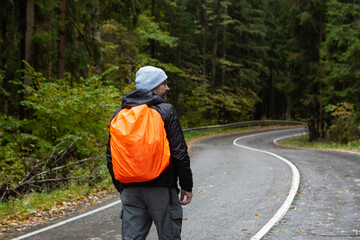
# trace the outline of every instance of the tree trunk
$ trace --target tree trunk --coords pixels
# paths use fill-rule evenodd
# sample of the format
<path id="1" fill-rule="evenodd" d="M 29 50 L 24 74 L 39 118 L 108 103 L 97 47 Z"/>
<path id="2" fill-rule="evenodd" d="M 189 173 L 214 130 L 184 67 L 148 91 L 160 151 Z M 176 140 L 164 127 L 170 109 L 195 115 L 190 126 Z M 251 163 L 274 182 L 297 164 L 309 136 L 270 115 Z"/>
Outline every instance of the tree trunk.
<path id="1" fill-rule="evenodd" d="M 26 5 L 26 20 L 25 41 L 25 61 L 29 63 L 30 64 L 32 64 L 32 56 L 33 48 L 31 38 L 33 37 L 34 29 L 34 0 L 27 0 Z M 25 72 L 24 81 L 24 85 L 29 86 L 31 85 L 31 81 L 30 76 L 26 73 Z M 25 64 L 25 70 L 29 69 L 28 68 Z"/>
<path id="2" fill-rule="evenodd" d="M 94 45 L 95 49 L 94 50 L 95 61 L 96 71 L 97 74 L 101 74 L 103 71 L 103 57 L 101 47 L 101 35 L 100 28 L 95 32 L 93 33 Z"/>
<path id="3" fill-rule="evenodd" d="M 270 72 L 271 72 L 270 76 L 271 80 L 270 100 L 269 104 L 270 112 L 269 117 L 270 115 L 270 119 L 274 119 L 275 117 L 275 90 L 274 86 L 275 80 L 274 71 L 271 67 Z"/>
<path id="4" fill-rule="evenodd" d="M 103 71 L 103 57 L 101 47 L 101 40 L 100 21 L 100 10 L 99 1 L 96 1 L 94 7 L 93 5 L 92 24 L 93 37 L 94 51 L 94 56 L 96 71 L 97 74 L 101 74 Z"/>
<path id="5" fill-rule="evenodd" d="M 225 62 L 226 58 L 226 37 L 227 25 L 224 25 L 223 30 L 223 59 Z M 225 66 L 223 63 L 222 68 L 221 80 L 220 84 L 223 84 L 225 81 L 226 73 Z M 228 8 L 226 4 L 225 7 L 224 12 L 227 17 L 228 14 Z"/>
<path id="6" fill-rule="evenodd" d="M 201 15 L 202 39 L 202 71 L 203 77 L 205 80 L 207 76 L 206 63 L 206 45 L 207 39 L 206 35 L 207 31 L 207 22 L 206 11 L 203 6 L 202 8 L 201 6 Z"/>
<path id="7" fill-rule="evenodd" d="M 319 122 L 320 124 L 319 129 L 320 135 L 321 137 L 325 137 L 325 126 L 323 116 L 323 103 L 321 98 L 322 86 L 322 82 L 323 81 L 319 80 L 319 91 L 318 89 L 319 98 L 318 96 L 319 102 Z M 319 43 L 322 44 L 323 40 L 323 31 L 322 26 L 324 25 L 324 21 L 322 17 L 321 20 L 319 37 Z M 322 69 L 323 67 L 321 62 L 319 59 L 319 69 Z M 320 79 L 323 79 L 322 70 L 320 70 Z"/>
<path id="8" fill-rule="evenodd" d="M 55 63 L 51 60 L 52 61 L 48 61 L 47 68 L 47 77 L 50 78 L 52 76 L 53 72 L 53 68 L 56 63 L 55 61 Z M 53 29 L 55 24 L 54 21 L 54 15 L 56 15 L 56 13 L 51 13 L 51 16 L 49 21 L 48 22 L 48 29 Z M 53 39 L 52 37 L 49 41 L 48 45 L 48 49 L 53 49 L 53 43 L 54 45 Z M 56 19 L 55 21 L 57 21 Z M 56 46 L 56 43 L 55 44 Z"/>
<path id="9" fill-rule="evenodd" d="M 64 78 L 65 68 L 65 32 L 66 28 L 65 24 L 66 16 L 66 0 L 61 0 L 60 7 L 60 32 L 59 44 L 58 53 L 58 79 L 62 79 Z"/>
<path id="10" fill-rule="evenodd" d="M 218 0 L 217 3 L 217 18 L 215 26 L 215 31 L 213 48 L 212 55 L 212 84 L 215 85 L 216 83 L 216 65 L 217 53 L 218 41 L 220 26 L 220 19 L 221 9 L 220 0 Z"/>
<path id="11" fill-rule="evenodd" d="M 155 41 L 156 40 L 152 39 L 150 41 L 150 54 L 152 58 L 155 58 Z M 156 21 L 155 10 L 156 4 L 156 0 L 152 0 L 151 13 L 151 14 L 154 19 L 154 21 Z"/>
<path id="12" fill-rule="evenodd" d="M 286 106 L 285 119 L 286 120 L 290 121 L 291 119 L 291 108 L 290 110 L 291 106 L 290 108 L 291 104 L 291 100 L 290 96 L 287 96 L 286 99 L 286 104 L 287 102 Z"/>

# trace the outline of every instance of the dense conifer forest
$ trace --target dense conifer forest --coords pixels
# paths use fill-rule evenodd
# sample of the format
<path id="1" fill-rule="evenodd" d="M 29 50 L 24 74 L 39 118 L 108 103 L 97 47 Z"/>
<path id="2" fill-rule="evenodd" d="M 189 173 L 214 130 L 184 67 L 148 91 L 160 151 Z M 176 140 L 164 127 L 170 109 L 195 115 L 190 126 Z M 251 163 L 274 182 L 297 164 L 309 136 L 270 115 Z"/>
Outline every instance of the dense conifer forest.
<path id="1" fill-rule="evenodd" d="M 92 182 L 104 174 L 104 146 L 107 140 L 109 121 L 113 112 L 121 103 L 121 95 L 134 89 L 135 72 L 142 66 L 151 65 L 163 68 L 169 76 L 170 93 L 167 100 L 175 106 L 183 128 L 261 119 L 297 120 L 307 122 L 311 140 L 323 139 L 340 143 L 359 142 L 360 124 L 360 3 L 356 0 L 103 0 L 1 0 L 0 5 L 0 143 L 1 199 L 24 192 L 30 187 L 36 188 L 51 187 L 72 180 Z"/>

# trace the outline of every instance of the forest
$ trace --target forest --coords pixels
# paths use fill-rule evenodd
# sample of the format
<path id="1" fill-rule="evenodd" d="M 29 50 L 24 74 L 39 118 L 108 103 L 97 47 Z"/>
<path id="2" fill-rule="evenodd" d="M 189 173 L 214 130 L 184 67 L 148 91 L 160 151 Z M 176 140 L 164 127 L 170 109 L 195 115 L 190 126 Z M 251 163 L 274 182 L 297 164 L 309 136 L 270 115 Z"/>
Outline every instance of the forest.
<path id="1" fill-rule="evenodd" d="M 83 0 L 1 0 L 0 8 L 0 200 L 7 199 L 32 189 L 52 188 L 71 181 L 94 183 L 106 173 L 104 147 L 108 138 L 108 125 L 114 111 L 121 103 L 121 95 L 135 89 L 135 73 L 141 66 L 150 65 L 162 68 L 168 74 L 170 90 L 167 101 L 175 106 L 183 128 L 265 119 L 294 120 L 307 122 L 311 142 L 319 139 L 347 144 L 352 142 L 359 144 L 360 125 L 360 7 L 357 0 Z"/>

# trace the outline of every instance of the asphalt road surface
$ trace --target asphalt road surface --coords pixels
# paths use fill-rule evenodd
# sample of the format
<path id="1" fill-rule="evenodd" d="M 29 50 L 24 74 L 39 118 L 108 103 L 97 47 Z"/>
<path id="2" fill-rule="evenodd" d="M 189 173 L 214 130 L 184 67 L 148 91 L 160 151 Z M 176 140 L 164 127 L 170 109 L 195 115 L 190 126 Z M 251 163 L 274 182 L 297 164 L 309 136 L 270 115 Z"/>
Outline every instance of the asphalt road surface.
<path id="1" fill-rule="evenodd" d="M 304 132 L 303 128 L 265 130 L 263 131 L 242 133 L 208 138 L 193 144 L 191 150 L 191 162 L 194 178 L 193 201 L 184 207 L 184 215 L 182 235 L 183 240 L 251 239 L 268 223 L 287 200 L 293 179 L 293 173 L 289 165 L 278 158 L 266 153 L 240 147 L 234 144 L 234 140 L 243 136 L 247 136 L 236 141 L 237 144 L 275 154 L 288 160 L 296 166 L 300 173 L 300 184 L 296 195 L 289 209 L 278 223 L 273 226 L 266 234 L 263 239 L 289 240 L 294 239 L 360 239 L 360 153 L 354 153 L 285 148 L 274 145 L 273 140 L 280 137 Z M 53 240 L 68 239 L 87 239 L 92 240 L 121 239 L 121 222 L 119 218 L 121 204 L 116 204 L 103 210 L 47 230 L 23 239 L 49 239 Z M 42 225 L 21 233 L 16 233 L 11 237 L 19 237 L 47 226 Z M 152 228 L 147 240 L 157 239 L 156 229 Z M 101 205 L 106 207 L 120 199 L 116 198 Z M 65 219 L 59 219 L 60 224 Z M 70 221 L 74 215 L 68 217 Z"/>

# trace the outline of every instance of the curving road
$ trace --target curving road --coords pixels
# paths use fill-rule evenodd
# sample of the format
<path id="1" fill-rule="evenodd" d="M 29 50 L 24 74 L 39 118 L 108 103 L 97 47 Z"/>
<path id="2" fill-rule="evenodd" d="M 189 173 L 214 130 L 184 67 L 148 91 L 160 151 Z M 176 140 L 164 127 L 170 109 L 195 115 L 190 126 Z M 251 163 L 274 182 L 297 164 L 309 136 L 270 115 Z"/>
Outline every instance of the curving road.
<path id="1" fill-rule="evenodd" d="M 241 145 L 275 154 L 292 162 L 300 172 L 301 179 L 298 192 L 289 210 L 275 226 L 265 235 L 264 239 L 360 239 L 360 155 L 356 153 L 335 152 L 285 148 L 277 146 L 273 143 L 274 139 L 303 132 L 303 128 L 290 129 L 286 128 L 221 136 L 204 139 L 192 145 L 191 152 L 192 169 L 194 176 L 194 197 L 192 203 L 184 207 L 184 216 L 182 236 L 184 240 L 251 239 L 271 220 L 277 211 L 281 208 L 288 197 L 292 182 L 293 174 L 289 165 L 278 158 L 263 152 L 259 152 L 237 146 Z M 23 239 L 90 239 L 94 240 L 107 239 L 121 239 L 119 214 L 122 204 L 116 204 L 103 210 L 29 237 Z M 150 240 L 157 239 L 156 232 L 153 228 L 148 238 Z M 16 233 L 10 237 L 21 236 L 26 233 Z M 102 205 L 106 205 L 119 200 L 114 199 Z M 234 139 L 247 136 L 236 141 L 234 146 Z M 41 229 L 45 225 L 36 227 Z"/>

